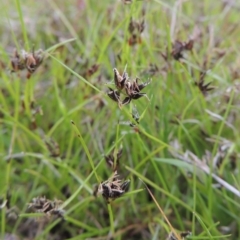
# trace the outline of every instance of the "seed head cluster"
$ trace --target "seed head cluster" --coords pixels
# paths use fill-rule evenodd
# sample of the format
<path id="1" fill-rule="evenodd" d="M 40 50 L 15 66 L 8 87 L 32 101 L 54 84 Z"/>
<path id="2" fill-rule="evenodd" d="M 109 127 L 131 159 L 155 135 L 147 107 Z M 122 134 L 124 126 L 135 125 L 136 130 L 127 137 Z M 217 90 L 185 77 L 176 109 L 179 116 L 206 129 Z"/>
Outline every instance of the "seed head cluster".
<path id="1" fill-rule="evenodd" d="M 54 199 L 56 200 L 52 201 L 48 199 L 44 196 L 45 197 L 39 197 L 33 198 L 31 203 L 28 204 L 28 207 L 36 212 L 40 213 L 44 213 L 49 217 L 55 215 L 55 216 L 63 218 L 64 210 L 61 208 L 62 202 L 61 200 Z"/>
<path id="2" fill-rule="evenodd" d="M 119 107 L 129 104 L 132 100 L 136 100 L 144 96 L 149 100 L 146 93 L 142 93 L 141 90 L 147 86 L 151 81 L 139 84 L 139 80 L 137 77 L 135 80 L 131 81 L 126 72 L 125 70 L 121 76 L 118 71 L 115 67 L 113 70 L 114 72 L 114 82 L 116 89 L 109 88 L 109 92 L 107 93 L 110 98 L 118 103 Z M 120 99 L 120 95 L 122 93 L 126 97 L 122 100 Z"/>
<path id="3" fill-rule="evenodd" d="M 128 189 L 130 182 L 130 180 L 122 181 L 124 180 L 120 179 L 118 173 L 117 175 L 117 171 L 115 171 L 113 175 L 109 179 L 105 181 L 100 183 L 97 189 L 95 190 L 94 195 L 96 196 L 100 194 L 104 197 L 107 202 L 108 204 L 117 198 L 121 197 Z"/>
<path id="4" fill-rule="evenodd" d="M 43 51 L 44 50 L 40 49 L 35 52 L 33 48 L 32 52 L 28 52 L 22 49 L 20 54 L 15 50 L 14 54 L 11 60 L 12 70 L 14 72 L 16 72 L 22 70 L 27 69 L 28 73 L 28 79 L 34 71 L 37 69 L 42 62 L 44 57 Z"/>

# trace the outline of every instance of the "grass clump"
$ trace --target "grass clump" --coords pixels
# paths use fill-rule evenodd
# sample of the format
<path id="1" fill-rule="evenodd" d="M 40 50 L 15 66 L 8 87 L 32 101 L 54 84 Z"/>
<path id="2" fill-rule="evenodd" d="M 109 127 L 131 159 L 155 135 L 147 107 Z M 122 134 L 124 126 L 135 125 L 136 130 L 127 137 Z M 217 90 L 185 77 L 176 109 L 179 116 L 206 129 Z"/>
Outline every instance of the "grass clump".
<path id="1" fill-rule="evenodd" d="M 1 7 L 0 80 L 0 225 L 1 239 L 179 239 L 240 239 L 239 199 L 240 195 L 239 158 L 240 141 L 239 86 L 239 44 L 238 3 L 229 1 L 137 1 L 103 1 L 99 4 L 92 0 L 71 0 L 60 4 L 56 1 L 46 0 L 40 2 L 16 0 L 14 5 L 4 1 Z M 104 198 L 94 198 L 100 194 Z"/>

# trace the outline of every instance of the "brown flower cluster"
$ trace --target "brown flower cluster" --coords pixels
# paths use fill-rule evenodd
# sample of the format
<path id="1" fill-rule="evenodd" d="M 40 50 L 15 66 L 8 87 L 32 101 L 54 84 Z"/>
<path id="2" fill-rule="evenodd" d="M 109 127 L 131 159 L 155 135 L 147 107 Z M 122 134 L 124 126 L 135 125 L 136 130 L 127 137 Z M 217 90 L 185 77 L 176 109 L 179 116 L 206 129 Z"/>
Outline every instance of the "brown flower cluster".
<path id="1" fill-rule="evenodd" d="M 28 207 L 32 209 L 36 212 L 40 213 L 44 213 L 49 217 L 54 215 L 55 216 L 63 218 L 64 211 L 61 207 L 62 201 L 57 199 L 53 201 L 52 201 L 48 199 L 47 200 L 45 196 L 43 197 L 39 197 L 33 198 L 31 203 L 28 204 Z"/>
<path id="2" fill-rule="evenodd" d="M 106 162 L 109 167 L 115 172 L 119 166 L 119 162 L 122 155 L 122 148 L 117 152 L 116 157 L 115 159 L 114 154 L 115 153 L 112 153 L 106 156 L 105 157 Z"/>
<path id="3" fill-rule="evenodd" d="M 119 174 L 118 176 L 117 171 L 115 171 L 113 175 L 109 179 L 105 181 L 100 183 L 98 187 L 96 189 L 94 193 L 95 197 L 96 196 L 100 194 L 106 199 L 107 203 L 109 203 L 117 198 L 121 197 L 128 189 L 130 181 L 130 180 L 123 181 L 122 179 L 119 179 Z"/>
<path id="4" fill-rule="evenodd" d="M 24 50 L 22 50 L 20 54 L 15 49 L 14 55 L 11 60 L 12 70 L 14 72 L 18 72 L 16 71 L 27 69 L 28 73 L 28 79 L 34 71 L 37 69 L 42 62 L 44 57 L 43 51 L 44 50 L 40 49 L 35 52 L 33 48 L 32 52 L 27 52 Z"/>
<path id="5" fill-rule="evenodd" d="M 125 4 L 131 4 L 132 2 L 132 0 L 123 0 L 121 1 Z"/>
<path id="6" fill-rule="evenodd" d="M 187 237 L 191 235 L 191 232 L 187 231 L 187 232 L 180 233 L 181 240 L 183 240 Z M 168 237 L 167 240 L 179 240 L 179 238 L 177 238 L 173 232 L 171 232 Z"/>
<path id="7" fill-rule="evenodd" d="M 108 179 L 107 180 L 102 182 L 95 188 L 94 192 L 94 196 L 102 195 L 107 202 L 108 204 L 117 198 L 121 197 L 126 191 L 128 191 L 130 180 L 126 180 L 120 179 L 118 172 L 117 174 L 117 169 L 119 169 L 120 161 L 120 159 L 122 155 L 123 150 L 121 147 L 118 151 L 114 151 L 114 149 L 109 155 L 105 156 L 106 164 L 110 167 L 113 172 L 112 176 Z"/>
<path id="8" fill-rule="evenodd" d="M 114 72 L 114 79 L 115 87 L 118 89 L 116 90 L 109 88 L 110 91 L 107 93 L 110 98 L 118 103 L 119 107 L 129 104 L 132 100 L 136 100 L 144 96 L 149 100 L 146 94 L 147 93 L 141 93 L 141 90 L 147 86 L 151 81 L 146 82 L 141 84 L 138 83 L 139 79 L 137 78 L 131 82 L 125 70 L 121 76 L 118 71 L 115 67 L 113 70 Z M 122 100 L 120 98 L 120 93 L 122 93 L 127 96 Z"/>
<path id="9" fill-rule="evenodd" d="M 193 47 L 194 41 L 195 40 L 191 39 L 187 42 L 182 42 L 178 40 L 175 41 L 173 45 L 171 54 L 175 60 L 181 60 L 179 59 L 183 58 L 183 52 L 187 50 L 190 51 L 191 51 Z"/>
<path id="10" fill-rule="evenodd" d="M 195 85 L 197 86 L 204 96 L 206 96 L 208 92 L 214 89 L 214 87 L 210 86 L 212 82 L 207 83 L 206 84 L 204 79 L 206 75 L 206 72 L 201 72 L 199 81 L 195 81 Z"/>
<path id="11" fill-rule="evenodd" d="M 144 20 L 140 21 L 141 22 L 135 21 L 131 18 L 131 19 L 129 23 L 128 30 L 130 34 L 130 37 L 128 41 L 129 45 L 132 46 L 138 44 L 140 44 L 142 42 L 141 38 L 141 34 L 144 30 L 145 26 L 145 24 Z"/>

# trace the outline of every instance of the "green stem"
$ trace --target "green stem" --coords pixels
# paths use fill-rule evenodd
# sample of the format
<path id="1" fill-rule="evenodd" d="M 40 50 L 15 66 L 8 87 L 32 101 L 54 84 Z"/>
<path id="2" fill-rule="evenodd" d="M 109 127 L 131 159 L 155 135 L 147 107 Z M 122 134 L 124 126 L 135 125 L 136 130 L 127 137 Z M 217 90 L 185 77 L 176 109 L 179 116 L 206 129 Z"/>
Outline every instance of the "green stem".
<path id="1" fill-rule="evenodd" d="M 111 206 L 111 204 L 108 204 L 109 219 L 110 223 L 110 227 L 111 237 L 113 235 L 115 230 L 114 229 L 114 223 L 113 212 Z"/>
<path id="2" fill-rule="evenodd" d="M 116 138 L 115 143 L 116 144 L 113 156 L 114 156 L 114 169 L 116 167 L 117 163 L 117 155 L 119 150 L 118 143 L 119 139 L 118 141 L 119 137 L 119 124 L 117 124 Z"/>
<path id="3" fill-rule="evenodd" d="M 97 180 L 98 182 L 99 184 L 100 182 L 100 180 L 95 170 L 94 164 L 91 156 L 87 146 L 86 145 L 84 139 L 83 139 L 81 134 L 79 130 L 73 121 L 71 121 L 72 124 L 76 131 L 77 131 L 78 135 L 79 138 L 81 143 L 88 158 L 90 164 Z"/>
<path id="4" fill-rule="evenodd" d="M 29 45 L 27 33 L 23 18 L 23 16 L 21 6 L 20 0 L 16 0 L 16 5 L 20 20 L 22 31 L 25 44 L 27 49 L 29 49 Z"/>

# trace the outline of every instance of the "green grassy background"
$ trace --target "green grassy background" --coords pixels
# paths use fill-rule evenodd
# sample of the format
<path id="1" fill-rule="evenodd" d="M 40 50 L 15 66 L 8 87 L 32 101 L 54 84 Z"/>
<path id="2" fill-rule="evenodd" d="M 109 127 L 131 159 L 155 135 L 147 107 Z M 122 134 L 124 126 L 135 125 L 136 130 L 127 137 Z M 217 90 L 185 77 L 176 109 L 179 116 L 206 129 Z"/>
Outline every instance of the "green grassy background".
<path id="1" fill-rule="evenodd" d="M 240 4 L 234 1 L 133 1 L 130 5 L 119 1 L 70 0 L 66 1 L 2 1 L 0 24 L 1 37 L 0 50 L 1 55 L 0 64 L 0 192 L 1 204 L 8 200 L 7 206 L 1 207 L 0 218 L 1 240 L 8 232 L 23 239 L 165 239 L 171 230 L 140 179 L 146 183 L 174 229 L 178 232 L 191 231 L 190 239 L 240 239 L 239 194 L 240 183 L 239 168 L 240 127 L 239 68 L 240 60 L 239 47 L 240 39 L 239 14 Z M 109 84 L 113 83 L 113 67 L 122 72 L 127 65 L 127 73 L 133 78 L 138 77 L 144 82 L 151 78 L 153 82 L 144 89 L 150 99 L 142 98 L 120 109 L 106 94 Z M 122 178 L 131 180 L 129 192 L 108 206 L 102 197 L 94 198 L 93 193 L 94 185 L 107 179 L 112 173 L 105 163 L 104 156 L 122 146 L 123 150 L 119 172 Z M 64 201 L 65 221 L 57 219 L 44 224 L 27 210 L 27 204 L 36 196 L 45 196 L 49 199 L 57 198 Z M 44 50 L 46 58 L 30 79 L 26 79 L 26 72 L 11 73 L 11 57 L 15 49 L 31 51 L 33 45 Z M 193 51 L 187 53 L 181 62 L 174 60 L 170 55 L 173 40 L 187 41 L 194 34 L 195 40 Z M 145 20 L 145 29 L 141 35 L 142 43 L 129 47 L 128 25 L 131 18 L 135 20 Z M 193 82 L 198 81 L 201 71 L 207 71 L 205 82 L 211 82 L 215 89 L 204 96 Z M 134 129 L 125 123 L 133 120 L 131 115 L 134 105 L 141 116 L 140 124 Z M 228 187 L 220 186 L 212 177 L 212 172 L 227 183 Z M 99 70 L 90 77 L 86 72 L 95 64 L 99 64 Z M 217 167 L 214 161 L 221 154 L 221 162 Z M 209 174 L 204 173 L 201 167 L 209 168 Z M 167 52 L 168 58 L 166 62 L 161 55 Z M 46 142 L 51 142 L 53 150 L 49 149 Z M 196 157 L 201 161 L 202 165 L 196 165 Z M 59 155 L 54 158 L 53 153 L 60 151 Z M 229 190 L 231 186 L 235 188 L 235 193 Z M 155 73 L 150 70 L 156 65 Z M 76 129 L 71 123 L 71 119 L 75 123 Z M 77 137 L 79 131 L 82 138 Z"/>

